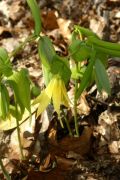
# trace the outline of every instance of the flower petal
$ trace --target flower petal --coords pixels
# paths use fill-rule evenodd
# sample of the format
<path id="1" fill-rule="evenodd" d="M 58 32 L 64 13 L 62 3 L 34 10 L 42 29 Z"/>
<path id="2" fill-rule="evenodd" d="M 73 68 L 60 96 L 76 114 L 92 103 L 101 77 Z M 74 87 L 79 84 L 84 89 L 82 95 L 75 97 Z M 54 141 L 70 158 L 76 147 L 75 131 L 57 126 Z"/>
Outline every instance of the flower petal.
<path id="1" fill-rule="evenodd" d="M 39 96 L 37 100 L 37 101 L 39 104 L 39 106 L 37 112 L 37 117 L 44 111 L 50 102 L 51 100 L 48 96 L 44 90 Z M 39 103 L 38 101 L 39 99 Z"/>
<path id="2" fill-rule="evenodd" d="M 52 96 L 54 108 L 55 110 L 58 114 L 59 115 L 60 115 L 60 111 L 61 97 L 61 79 L 57 78 L 56 77 L 55 82 Z"/>
<path id="3" fill-rule="evenodd" d="M 46 89 L 45 88 L 46 93 L 50 99 L 52 96 L 53 90 L 55 82 L 55 78 L 52 78 L 52 79 L 49 83 Z"/>
<path id="4" fill-rule="evenodd" d="M 62 82 L 61 87 L 62 93 L 61 104 L 62 104 L 67 107 L 69 107 L 70 100 L 69 100 L 66 89 L 64 82 L 62 80 L 61 84 Z"/>

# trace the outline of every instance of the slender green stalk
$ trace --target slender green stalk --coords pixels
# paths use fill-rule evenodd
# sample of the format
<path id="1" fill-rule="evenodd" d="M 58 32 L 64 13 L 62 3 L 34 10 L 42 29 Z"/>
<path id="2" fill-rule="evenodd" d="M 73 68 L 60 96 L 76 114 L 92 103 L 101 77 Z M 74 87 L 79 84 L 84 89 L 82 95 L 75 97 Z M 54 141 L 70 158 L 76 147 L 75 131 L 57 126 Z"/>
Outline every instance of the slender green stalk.
<path id="1" fill-rule="evenodd" d="M 36 38 L 36 36 L 32 34 L 32 35 L 27 37 L 25 40 L 26 41 L 23 41 L 17 48 L 16 46 L 16 50 L 15 48 L 11 53 L 9 57 L 10 58 L 14 57 L 18 52 L 19 54 L 20 49 L 21 51 L 27 43 L 30 42 Z"/>
<path id="2" fill-rule="evenodd" d="M 69 135 L 72 136 L 73 136 L 72 133 L 69 122 L 66 117 L 65 113 L 64 112 L 64 110 L 62 110 L 63 115 L 64 115 L 64 119 L 69 132 Z"/>
<path id="3" fill-rule="evenodd" d="M 76 136 L 79 137 L 79 130 L 77 116 L 77 100 L 76 96 L 78 87 L 78 83 L 76 79 L 75 81 L 75 85 L 74 96 L 74 118 L 75 126 Z M 78 63 L 76 63 L 76 67 L 78 68 Z"/>
<path id="4" fill-rule="evenodd" d="M 61 117 L 60 116 L 58 117 L 61 127 L 64 128 L 64 127 Z"/>
<path id="5" fill-rule="evenodd" d="M 7 171 L 4 166 L 1 158 L 0 159 L 0 166 L 3 173 L 6 179 L 7 180 L 11 180 L 11 177 L 10 177 L 8 172 Z"/>
<path id="6" fill-rule="evenodd" d="M 19 120 L 19 118 L 17 118 L 18 116 L 18 111 L 17 104 L 14 106 L 16 106 L 16 120 L 17 132 L 19 145 L 20 152 L 21 156 L 21 160 L 22 160 L 26 159 L 24 157 L 22 146 L 20 134 Z"/>

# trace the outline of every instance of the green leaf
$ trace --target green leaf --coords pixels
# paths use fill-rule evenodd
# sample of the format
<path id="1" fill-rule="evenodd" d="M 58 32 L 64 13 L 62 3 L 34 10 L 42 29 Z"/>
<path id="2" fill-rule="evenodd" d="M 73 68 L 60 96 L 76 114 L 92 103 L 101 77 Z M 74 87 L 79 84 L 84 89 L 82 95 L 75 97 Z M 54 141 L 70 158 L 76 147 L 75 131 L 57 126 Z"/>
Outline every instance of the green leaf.
<path id="1" fill-rule="evenodd" d="M 54 48 L 50 39 L 46 36 L 42 37 L 41 37 L 39 41 L 38 52 L 39 52 L 39 56 L 43 65 L 47 68 L 50 69 L 50 64 L 52 60 L 54 55 L 56 54 Z"/>
<path id="2" fill-rule="evenodd" d="M 2 82 L 0 85 L 0 116 L 3 120 L 6 119 L 7 116 L 9 112 L 9 108 L 10 100 L 8 91 L 6 87 Z"/>
<path id="3" fill-rule="evenodd" d="M 70 71 L 68 60 L 65 58 L 61 57 L 57 55 L 56 54 L 53 58 L 51 66 L 51 73 L 54 74 L 59 74 L 64 81 L 66 85 L 70 79 L 71 73 L 71 69 Z"/>
<path id="4" fill-rule="evenodd" d="M 17 118 L 16 115 L 16 107 L 12 105 L 10 105 L 10 115 L 11 115 L 15 118 L 16 118 L 17 120 L 18 116 L 20 121 L 22 119 L 22 115 L 23 115 L 19 109 L 18 108 L 17 114 Z"/>
<path id="5" fill-rule="evenodd" d="M 96 59 L 100 59 L 100 60 L 106 68 L 108 65 L 108 55 L 103 53 L 99 51 L 96 51 Z"/>
<path id="6" fill-rule="evenodd" d="M 75 39 L 69 47 L 70 52 L 73 59 L 78 62 L 81 61 L 83 61 L 89 58 L 90 57 L 91 49 L 90 47 L 89 47 L 84 43 L 77 39 L 76 41 Z"/>
<path id="7" fill-rule="evenodd" d="M 98 38 L 97 34 L 96 34 L 90 30 L 86 28 L 76 25 L 75 26 L 75 31 L 80 31 L 81 34 L 87 37 L 92 36 Z"/>
<path id="8" fill-rule="evenodd" d="M 0 48 L 0 74 L 4 74 L 6 76 L 10 76 L 12 73 L 12 68 L 9 57 L 8 58 L 8 53 L 7 52 L 4 48 Z"/>
<path id="9" fill-rule="evenodd" d="M 79 98 L 81 94 L 84 90 L 85 89 L 86 89 L 91 79 L 93 68 L 95 61 L 95 59 L 93 55 L 92 56 L 89 63 L 88 67 L 86 69 L 85 74 L 84 72 L 83 77 L 81 81 L 80 86 L 78 89 L 76 96 L 77 100 Z"/>
<path id="10" fill-rule="evenodd" d="M 80 67 L 80 69 L 76 68 L 76 66 L 72 68 L 71 71 L 72 71 L 71 78 L 78 80 L 82 79 L 84 73 L 86 69 L 86 66 Z"/>
<path id="11" fill-rule="evenodd" d="M 25 108 L 30 112 L 31 112 L 30 105 L 30 81 L 28 75 L 28 71 L 27 73 L 26 69 L 22 69 L 22 70 L 18 72 L 14 72 L 14 74 L 9 78 L 8 83 L 10 84 L 14 91 L 16 100 L 20 107 L 22 112 L 24 111 L 24 107 Z"/>
<path id="12" fill-rule="evenodd" d="M 15 100 L 17 104 L 17 106 L 18 104 L 21 112 L 21 116 L 24 112 L 25 108 L 23 105 L 20 94 L 19 93 L 19 88 L 17 83 L 10 77 L 7 81 L 7 82 L 12 89 L 13 89 L 14 93 Z M 14 74 L 13 73 L 13 75 L 14 75 Z M 11 79 L 10 80 L 10 78 L 11 78 Z"/>
<path id="13" fill-rule="evenodd" d="M 33 96 L 37 97 L 40 93 L 41 91 L 39 87 L 35 85 L 33 86 L 32 87 L 31 91 Z"/>
<path id="14" fill-rule="evenodd" d="M 100 47 L 111 50 L 120 51 L 120 44 L 117 43 L 107 42 L 99 39 L 94 36 L 90 36 L 88 39 L 88 41 L 94 44 L 98 47 Z"/>
<path id="15" fill-rule="evenodd" d="M 99 92 L 100 93 L 101 93 L 103 88 L 102 88 L 101 84 L 97 78 L 95 73 L 95 80 L 97 87 L 97 88 Z"/>
<path id="16" fill-rule="evenodd" d="M 34 19 L 35 25 L 35 35 L 38 36 L 39 36 L 39 35 L 41 31 L 42 26 L 41 25 L 41 21 L 40 10 L 37 4 L 36 0 L 27 0 L 27 2 L 30 8 Z"/>
<path id="17" fill-rule="evenodd" d="M 109 95 L 111 91 L 109 81 L 107 74 L 107 73 L 103 64 L 99 59 L 96 59 L 95 65 L 95 69 L 96 77 L 98 81 L 98 86 L 101 86 Z"/>

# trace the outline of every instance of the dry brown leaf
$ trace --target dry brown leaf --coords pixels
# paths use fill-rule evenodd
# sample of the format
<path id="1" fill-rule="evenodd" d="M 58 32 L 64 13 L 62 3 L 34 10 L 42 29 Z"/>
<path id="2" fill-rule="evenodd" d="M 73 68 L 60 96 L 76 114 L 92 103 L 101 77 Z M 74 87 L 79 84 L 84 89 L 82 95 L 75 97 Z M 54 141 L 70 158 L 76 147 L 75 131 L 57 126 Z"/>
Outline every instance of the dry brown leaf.
<path id="1" fill-rule="evenodd" d="M 54 167 L 52 167 L 52 166 L 54 162 L 52 161 L 55 161 L 51 158 L 51 154 L 48 154 L 46 158 L 44 160 L 40 166 L 39 170 L 42 172 L 47 172 L 51 171 Z"/>
<path id="2" fill-rule="evenodd" d="M 103 37 L 103 31 L 106 25 L 106 22 L 104 18 L 103 17 L 99 17 L 99 19 L 91 18 L 90 21 L 90 29 L 94 32 L 101 38 Z"/>
<path id="3" fill-rule="evenodd" d="M 71 170 L 72 167 L 76 164 L 75 160 L 67 159 L 63 157 L 58 156 L 54 156 L 56 157 L 57 165 L 61 167 L 61 169 L 66 170 Z"/>
<path id="4" fill-rule="evenodd" d="M 55 129 L 53 128 L 51 128 L 48 134 L 48 139 L 50 143 L 51 144 L 56 146 L 57 145 L 56 134 L 57 133 Z"/>
<path id="5" fill-rule="evenodd" d="M 9 8 L 9 16 L 13 21 L 21 19 L 20 18 L 22 14 L 23 16 L 23 12 L 24 13 L 21 5 L 19 4 L 22 3 L 18 0 L 17 1 L 13 1 L 10 7 Z"/>
<path id="6" fill-rule="evenodd" d="M 69 29 L 69 26 L 71 22 L 70 20 L 66 20 L 62 18 L 58 18 L 57 20 L 59 27 L 60 32 L 65 39 L 69 41 L 71 37 L 71 33 Z"/>
<path id="7" fill-rule="evenodd" d="M 91 140 L 92 132 L 92 128 L 86 126 L 86 128 L 85 126 L 82 134 L 80 137 L 66 137 L 61 140 L 58 144 L 59 147 L 64 151 L 72 151 L 77 153 L 83 156 L 89 152 L 90 150 Z"/>
<path id="8" fill-rule="evenodd" d="M 42 13 L 42 20 L 43 26 L 45 30 L 53 30 L 58 28 L 58 25 L 56 17 L 55 12 L 51 10 L 52 11 L 45 12 L 47 13 Z"/>
<path id="9" fill-rule="evenodd" d="M 115 154 L 119 153 L 120 145 L 120 141 L 113 141 L 109 144 L 108 148 L 109 146 L 109 149 L 110 153 Z"/>

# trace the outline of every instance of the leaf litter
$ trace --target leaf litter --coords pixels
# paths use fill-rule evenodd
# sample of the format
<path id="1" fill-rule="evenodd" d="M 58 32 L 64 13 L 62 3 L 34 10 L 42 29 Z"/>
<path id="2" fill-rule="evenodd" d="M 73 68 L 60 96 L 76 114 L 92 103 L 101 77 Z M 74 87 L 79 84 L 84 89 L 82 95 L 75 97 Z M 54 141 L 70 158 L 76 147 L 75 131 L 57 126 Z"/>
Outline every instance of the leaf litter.
<path id="1" fill-rule="evenodd" d="M 91 93 L 91 88 L 83 94 L 78 106 L 79 127 L 80 137 L 69 137 L 66 126 L 62 129 L 56 115 L 51 106 L 40 116 L 36 119 L 35 111 L 33 114 L 33 122 L 30 127 L 27 119 L 21 126 L 21 136 L 23 140 L 24 153 L 26 153 L 27 159 L 22 164 L 19 160 L 19 151 L 16 138 L 16 130 L 14 125 L 10 126 L 7 131 L 2 127 L 0 131 L 0 153 L 2 156 L 4 165 L 11 174 L 12 179 L 61 179 L 99 179 L 103 180 L 110 179 L 120 179 L 119 170 L 120 172 L 120 117 L 120 97 L 119 93 L 120 87 L 120 70 L 119 59 L 110 59 L 109 62 L 108 75 L 111 83 L 112 91 L 112 96 L 110 97 L 98 94 L 96 87 Z M 42 8 L 42 14 L 43 32 L 49 36 L 52 40 L 56 50 L 61 55 L 67 55 L 67 48 L 69 41 L 71 31 L 74 24 L 79 24 L 83 26 L 88 27 L 95 31 L 98 35 L 106 40 L 116 42 L 120 42 L 119 21 L 119 9 L 120 5 L 118 0 L 94 1 L 84 0 L 86 1 L 81 1 L 77 0 L 76 2 L 68 0 L 63 2 L 51 0 L 50 2 L 41 0 L 40 5 Z M 8 0 L 4 2 L 0 2 L 0 14 L 3 16 L 0 19 L 0 43 L 10 52 L 33 30 L 34 24 L 28 9 L 26 11 L 26 1 L 16 1 L 16 2 Z M 23 67 L 27 67 L 29 71 L 31 78 L 39 87 L 43 87 L 43 79 L 39 59 L 36 50 L 36 44 L 30 44 L 12 60 L 15 67 L 20 69 Z M 74 129 L 72 113 L 72 108 L 68 111 L 64 111 L 70 122 L 73 133 L 74 133 Z M 70 92 L 69 96 L 72 100 L 72 85 L 70 85 Z M 0 173 L 0 178 L 3 179 L 3 175 Z M 26 114 L 23 120 L 27 118 Z"/>

